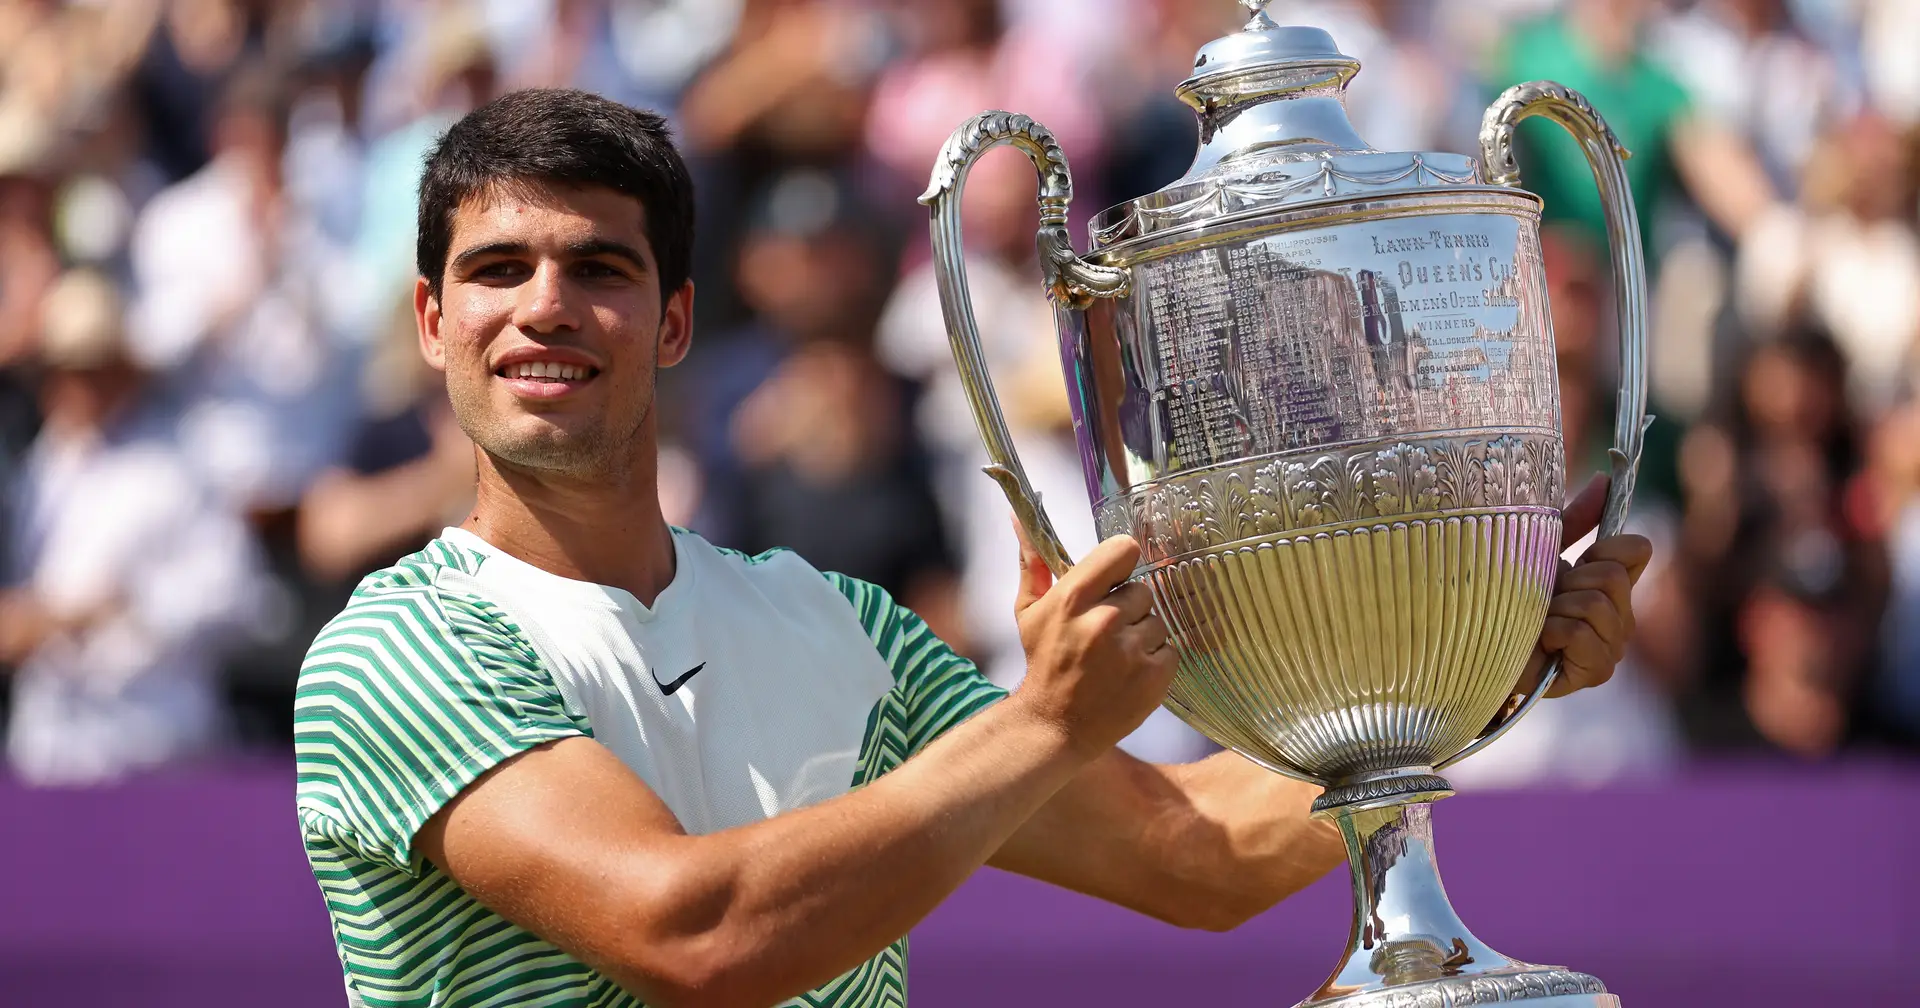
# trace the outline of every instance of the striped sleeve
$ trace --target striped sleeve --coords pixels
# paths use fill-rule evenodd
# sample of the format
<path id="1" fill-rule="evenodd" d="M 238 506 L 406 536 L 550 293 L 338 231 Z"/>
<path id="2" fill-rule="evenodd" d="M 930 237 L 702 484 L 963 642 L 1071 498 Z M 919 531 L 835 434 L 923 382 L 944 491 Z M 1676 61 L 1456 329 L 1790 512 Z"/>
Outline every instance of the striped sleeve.
<path id="1" fill-rule="evenodd" d="M 872 584 L 830 572 L 825 576 L 848 599 L 873 643 L 890 666 L 896 683 L 894 691 L 904 706 L 906 756 L 919 752 L 951 728 L 1006 696 L 1006 691 L 988 681 L 971 661 L 955 653 L 917 614 L 896 602 L 886 591 Z"/>
<path id="2" fill-rule="evenodd" d="M 512 622 L 484 599 L 444 592 L 429 581 L 363 588 L 317 638 L 303 664 L 295 705 L 295 734 L 300 814 L 304 829 L 373 862 L 419 874 L 411 841 L 424 822 L 482 773 L 515 754 L 546 741 L 591 733 L 564 710 L 562 699 L 535 652 Z"/>

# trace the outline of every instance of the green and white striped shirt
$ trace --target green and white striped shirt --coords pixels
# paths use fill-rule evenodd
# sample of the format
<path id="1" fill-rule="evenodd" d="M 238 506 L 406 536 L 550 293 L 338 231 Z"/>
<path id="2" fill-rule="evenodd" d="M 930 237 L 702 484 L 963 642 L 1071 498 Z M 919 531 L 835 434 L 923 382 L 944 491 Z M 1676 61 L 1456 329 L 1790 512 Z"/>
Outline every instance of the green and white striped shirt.
<path id="1" fill-rule="evenodd" d="M 516 753 L 553 739 L 587 735 L 611 749 L 657 793 L 691 834 L 748 824 L 833 797 L 875 779 L 1004 694 L 878 588 L 837 574 L 822 574 L 788 551 L 747 558 L 675 529 L 676 577 L 650 609 L 619 589 L 561 578 L 504 554 L 465 530 L 449 529 L 426 549 L 362 581 L 345 610 L 316 638 L 302 670 L 295 708 L 299 819 L 308 856 L 325 898 L 352 1003 L 374 1008 L 393 1006 L 639 1006 L 639 1000 L 553 946 L 484 908 L 414 850 L 413 836 L 428 818 L 483 772 Z M 846 1008 L 905 1004 L 906 939 L 902 938 L 860 967 L 789 1004 Z"/>

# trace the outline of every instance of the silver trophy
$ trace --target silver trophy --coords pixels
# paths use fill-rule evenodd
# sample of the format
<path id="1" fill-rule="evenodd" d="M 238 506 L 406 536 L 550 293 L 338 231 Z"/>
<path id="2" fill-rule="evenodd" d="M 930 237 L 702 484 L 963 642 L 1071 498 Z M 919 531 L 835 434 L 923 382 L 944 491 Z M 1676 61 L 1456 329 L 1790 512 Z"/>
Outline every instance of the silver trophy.
<path id="1" fill-rule="evenodd" d="M 1319 29 L 1276 26 L 1258 0 L 1241 0 L 1254 16 L 1242 31 L 1207 44 L 1176 93 L 1199 113 L 1201 148 L 1183 179 L 1096 216 L 1088 255 L 1076 255 L 1066 229 L 1072 180 L 1051 133 L 1022 114 L 987 112 L 959 127 L 942 151 L 927 192 L 941 299 L 954 353 L 997 480 L 1034 543 L 1057 574 L 1071 563 L 1019 464 L 986 369 L 963 266 L 959 203 L 968 167 L 987 149 L 1009 143 L 1028 154 L 1040 173 L 1038 246 L 1053 302 L 1081 457 L 1099 534 L 1131 533 L 1143 546 L 1141 569 L 1182 657 L 1165 706 L 1210 738 L 1273 771 L 1323 786 L 1314 814 L 1338 818 L 1353 869 L 1354 915 L 1346 958 L 1304 1006 L 1449 1008 L 1520 1001 L 1559 1008 L 1619 1005 L 1594 976 L 1510 959 L 1479 942 L 1452 910 L 1435 867 L 1429 804 L 1453 793 L 1441 770 L 1488 745 L 1526 713 L 1556 679 L 1557 661 L 1523 698 L 1515 689 L 1544 623 L 1560 547 L 1565 477 L 1555 358 L 1539 244 L 1540 198 L 1519 188 L 1511 147 L 1516 121 L 1544 114 L 1581 141 L 1606 205 L 1622 337 L 1612 485 L 1599 533 L 1618 533 L 1628 510 L 1645 424 L 1645 280 L 1640 238 L 1616 137 L 1582 96 L 1548 81 L 1507 90 L 1484 116 L 1481 163 L 1461 154 L 1377 152 L 1353 132 L 1342 93 L 1360 66 Z"/>

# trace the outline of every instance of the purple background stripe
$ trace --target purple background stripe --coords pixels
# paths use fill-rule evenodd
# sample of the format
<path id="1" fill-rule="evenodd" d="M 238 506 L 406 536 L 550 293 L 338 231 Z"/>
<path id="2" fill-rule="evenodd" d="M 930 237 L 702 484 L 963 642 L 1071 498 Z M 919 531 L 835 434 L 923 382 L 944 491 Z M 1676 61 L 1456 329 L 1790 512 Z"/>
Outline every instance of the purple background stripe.
<path id="1" fill-rule="evenodd" d="M 1457 907 L 1483 938 L 1509 955 L 1594 971 L 1633 1008 L 1839 1005 L 1920 1006 L 1920 768 L 1871 764 L 1799 768 L 1767 765 L 1702 769 L 1674 783 L 1586 792 L 1466 795 L 1439 804 L 1435 813 L 1442 863 Z M 343 1002 L 321 902 L 301 855 L 291 811 L 291 768 L 273 764 L 183 773 L 95 791 L 33 791 L 0 780 L 0 1008 L 340 1006 Z M 1331 967 L 1346 933 L 1345 870 L 1230 935 L 1183 932 L 1082 897 L 990 870 L 968 884 L 914 933 L 910 987 L 915 1008 L 978 1006 L 1289 1005 L 1312 990 Z"/>

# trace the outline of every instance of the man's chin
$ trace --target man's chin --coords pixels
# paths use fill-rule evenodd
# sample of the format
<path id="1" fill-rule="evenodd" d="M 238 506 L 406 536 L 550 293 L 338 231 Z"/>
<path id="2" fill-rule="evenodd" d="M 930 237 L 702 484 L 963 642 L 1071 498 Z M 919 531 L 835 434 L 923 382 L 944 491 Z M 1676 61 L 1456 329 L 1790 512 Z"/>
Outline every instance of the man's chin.
<path id="1" fill-rule="evenodd" d="M 608 439 L 597 429 L 580 429 L 574 426 L 551 423 L 543 418 L 523 418 L 513 429 L 491 431 L 475 439 L 484 452 L 518 469 L 571 473 L 602 470 L 606 467 Z"/>

